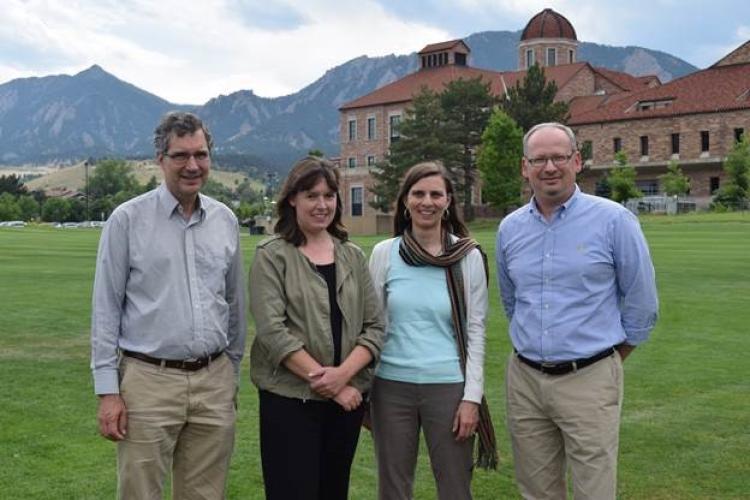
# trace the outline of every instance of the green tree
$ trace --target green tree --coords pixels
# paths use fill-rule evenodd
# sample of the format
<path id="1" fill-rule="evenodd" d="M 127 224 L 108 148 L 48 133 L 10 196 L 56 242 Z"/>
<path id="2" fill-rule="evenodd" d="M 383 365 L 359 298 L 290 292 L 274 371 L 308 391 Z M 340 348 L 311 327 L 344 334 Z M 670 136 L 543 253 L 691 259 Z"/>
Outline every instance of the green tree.
<path id="1" fill-rule="evenodd" d="M 20 211 L 21 219 L 25 221 L 30 221 L 40 216 L 39 210 L 39 206 L 33 196 L 28 195 L 18 196 L 17 203 L 18 207 Z"/>
<path id="2" fill-rule="evenodd" d="M 600 178 L 597 182 L 595 186 L 595 190 L 594 195 L 605 198 L 611 198 L 612 190 L 609 181 L 608 177 L 606 174 Z"/>
<path id="3" fill-rule="evenodd" d="M 522 82 L 517 81 L 515 86 L 509 89 L 506 98 L 502 103 L 505 110 L 525 132 L 537 124 L 545 122 L 557 122 L 564 123 L 567 119 L 569 111 L 568 103 L 562 102 L 555 102 L 554 99 L 557 92 L 557 87 L 554 81 L 547 82 L 543 69 L 535 63 L 527 72 Z"/>
<path id="4" fill-rule="evenodd" d="M 21 219 L 21 211 L 17 203 L 15 196 L 8 192 L 4 192 L 0 194 L 0 221 L 18 220 Z"/>
<path id="5" fill-rule="evenodd" d="M 375 196 L 370 205 L 374 208 L 386 213 L 391 211 L 396 200 L 401 179 L 408 168 L 418 162 L 432 160 L 443 160 L 451 152 L 442 139 L 442 129 L 444 121 L 444 115 L 439 96 L 425 86 L 414 98 L 410 107 L 406 109 L 404 118 L 399 125 L 400 139 L 392 143 L 389 156 L 383 161 L 370 169 L 374 182 L 373 186 L 370 190 Z"/>
<path id="6" fill-rule="evenodd" d="M 683 174 L 683 173 L 679 166 L 678 162 L 673 160 L 674 161 L 670 161 L 667 168 L 668 172 L 659 177 L 665 194 L 669 196 L 675 196 L 686 195 L 690 189 L 690 178 Z"/>
<path id="7" fill-rule="evenodd" d="M 314 149 L 310 149 L 308 152 L 308 156 L 311 156 L 319 158 L 325 158 L 325 154 L 322 150 L 315 148 Z"/>
<path id="8" fill-rule="evenodd" d="M 155 175 L 152 175 L 149 180 L 144 186 L 143 188 L 143 192 L 147 192 L 152 190 L 158 187 L 159 183 Z"/>
<path id="9" fill-rule="evenodd" d="M 479 78 L 465 80 L 460 78 L 447 84 L 444 91 L 439 95 L 444 118 L 444 123 L 440 130 L 445 145 L 449 147 L 447 154 L 442 159 L 446 167 L 452 172 L 460 200 L 463 201 L 463 216 L 468 222 L 474 218 L 474 213 L 471 195 L 477 175 L 476 152 L 482 141 L 482 135 L 488 123 L 495 101 L 490 89 L 490 84 Z"/>
<path id="10" fill-rule="evenodd" d="M 121 191 L 129 193 L 131 197 L 140 192 L 140 187 L 134 174 L 131 166 L 124 160 L 118 160 L 110 159 L 98 162 L 89 177 L 89 185 L 88 194 L 91 199 L 97 199 L 109 195 L 114 195 Z"/>
<path id="11" fill-rule="evenodd" d="M 643 196 L 642 192 L 638 189 L 635 182 L 636 174 L 635 168 L 629 165 L 627 157 L 624 152 L 621 151 L 615 154 L 615 161 L 617 165 L 611 170 L 607 179 L 611 189 L 611 199 L 619 203 L 622 203 L 633 198 L 639 198 Z"/>
<path id="12" fill-rule="evenodd" d="M 483 182 L 483 197 L 494 207 L 507 213 L 509 208 L 519 205 L 521 201 L 522 178 L 520 172 L 521 159 L 523 155 L 523 147 L 522 143 L 523 131 L 502 109 L 498 108 L 494 111 L 482 136 L 482 142 L 477 161 Z"/>
<path id="13" fill-rule="evenodd" d="M 27 189 L 22 181 L 20 176 L 13 174 L 8 175 L 4 175 L 0 176 L 0 193 L 8 193 L 15 197 L 27 193 Z"/>
<path id="14" fill-rule="evenodd" d="M 69 200 L 65 198 L 55 197 L 47 199 L 44 203 L 42 210 L 42 220 L 50 222 L 63 222 L 69 220 L 71 212 L 71 204 Z"/>
<path id="15" fill-rule="evenodd" d="M 728 208 L 743 209 L 747 207 L 750 184 L 750 143 L 745 133 L 741 141 L 735 143 L 726 160 L 723 167 L 727 175 L 727 181 L 724 186 L 720 188 L 713 200 L 713 206 L 720 205 Z"/>

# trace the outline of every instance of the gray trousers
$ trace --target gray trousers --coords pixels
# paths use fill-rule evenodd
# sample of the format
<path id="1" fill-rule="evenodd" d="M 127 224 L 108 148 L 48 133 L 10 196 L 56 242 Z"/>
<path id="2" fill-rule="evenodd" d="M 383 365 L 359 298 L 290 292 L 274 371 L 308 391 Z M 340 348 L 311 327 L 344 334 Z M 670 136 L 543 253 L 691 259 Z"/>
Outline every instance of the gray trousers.
<path id="1" fill-rule="evenodd" d="M 462 442 L 457 442 L 452 431 L 453 420 L 463 395 L 464 383 L 438 384 L 419 384 L 391 381 L 375 377 L 371 395 L 371 411 L 372 427 L 378 470 L 378 495 L 380 500 L 408 500 L 412 498 L 413 486 L 418 450 L 420 428 L 423 428 L 433 473 L 436 481 L 438 500 L 471 500 L 471 490 L 473 438 Z"/>

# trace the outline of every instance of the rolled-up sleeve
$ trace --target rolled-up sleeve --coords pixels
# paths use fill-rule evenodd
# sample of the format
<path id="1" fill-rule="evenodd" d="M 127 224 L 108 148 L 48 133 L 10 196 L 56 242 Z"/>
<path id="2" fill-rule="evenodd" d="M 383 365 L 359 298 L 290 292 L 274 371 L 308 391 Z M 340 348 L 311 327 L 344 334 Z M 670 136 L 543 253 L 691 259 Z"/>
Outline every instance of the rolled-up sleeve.
<path id="1" fill-rule="evenodd" d="M 250 296 L 250 310 L 255 322 L 256 334 L 255 341 L 267 354 L 272 364 L 277 367 L 290 354 L 305 347 L 301 340 L 290 333 L 285 323 L 287 298 L 285 291 L 283 272 L 283 263 L 274 259 L 272 253 L 263 247 L 258 247 L 251 269 L 249 286 Z"/>
<path id="2" fill-rule="evenodd" d="M 129 268 L 129 247 L 126 216 L 119 212 L 115 212 L 105 226 L 99 244 L 92 298 L 91 343 L 91 368 L 93 373 L 95 394 L 119 394 L 118 359 L 118 350 L 122 313 Z"/>

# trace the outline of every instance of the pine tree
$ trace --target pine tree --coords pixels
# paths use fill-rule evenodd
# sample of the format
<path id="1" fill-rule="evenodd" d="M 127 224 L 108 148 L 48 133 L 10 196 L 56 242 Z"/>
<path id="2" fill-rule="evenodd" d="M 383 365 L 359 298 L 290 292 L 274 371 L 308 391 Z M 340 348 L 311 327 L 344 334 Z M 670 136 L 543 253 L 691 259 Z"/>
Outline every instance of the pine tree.
<path id="1" fill-rule="evenodd" d="M 515 86 L 509 89 L 506 98 L 503 102 L 503 106 L 507 114 L 512 117 L 525 133 L 536 124 L 547 122 L 557 122 L 564 123 L 567 119 L 569 111 L 568 103 L 562 102 L 555 102 L 554 99 L 557 92 L 557 87 L 554 81 L 547 82 L 543 68 L 535 64 L 527 71 L 522 84 L 519 80 Z"/>

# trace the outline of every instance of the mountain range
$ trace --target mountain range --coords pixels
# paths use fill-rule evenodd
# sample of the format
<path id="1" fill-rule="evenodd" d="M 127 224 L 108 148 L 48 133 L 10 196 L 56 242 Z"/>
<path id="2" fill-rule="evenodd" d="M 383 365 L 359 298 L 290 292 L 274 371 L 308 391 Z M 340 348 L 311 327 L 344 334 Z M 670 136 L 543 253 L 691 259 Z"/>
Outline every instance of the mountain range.
<path id="1" fill-rule="evenodd" d="M 417 69 L 417 56 L 413 54 L 378 57 L 359 57 L 326 71 L 322 77 L 294 94 L 273 98 L 260 97 L 248 89 L 213 98 L 202 105 L 176 105 L 121 80 L 95 65 L 73 76 L 63 75 L 17 79 L 0 85 L 0 164 L 70 162 L 82 159 L 118 156 L 138 158 L 153 156 L 151 141 L 153 129 L 163 113 L 175 109 L 194 111 L 205 120 L 213 133 L 217 162 L 240 168 L 252 165 L 260 169 L 285 172 L 291 163 L 314 147 L 331 156 L 338 155 L 339 124 L 338 107 L 344 103 L 368 93 Z M 637 47 L 616 47 L 580 42 L 577 58 L 592 64 L 637 75 L 657 74 L 663 82 L 693 72 L 697 68 L 682 60 L 663 52 Z M 500 71 L 517 68 L 517 45 L 521 31 L 489 31 L 473 34 L 464 39 L 471 49 L 470 65 Z"/>

